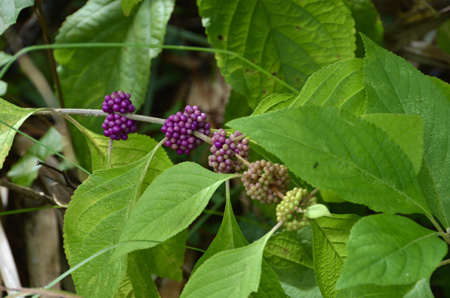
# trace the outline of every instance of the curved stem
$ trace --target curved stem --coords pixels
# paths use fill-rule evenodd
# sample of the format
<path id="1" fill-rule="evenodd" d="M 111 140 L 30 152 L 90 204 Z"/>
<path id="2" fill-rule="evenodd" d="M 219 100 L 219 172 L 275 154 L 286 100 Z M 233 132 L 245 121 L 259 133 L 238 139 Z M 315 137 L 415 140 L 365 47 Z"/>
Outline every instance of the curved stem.
<path id="1" fill-rule="evenodd" d="M 234 57 L 240 60 L 254 69 L 273 79 L 280 84 L 295 93 L 300 93 L 300 91 L 295 88 L 249 60 L 236 53 L 230 51 L 218 49 L 207 48 L 187 46 L 163 45 L 153 44 L 119 43 L 72 43 L 68 44 L 37 45 L 24 48 L 16 53 L 0 72 L 0 80 L 6 72 L 19 56 L 26 53 L 37 50 L 58 49 L 92 48 L 109 48 L 116 47 L 121 48 L 125 47 L 146 48 L 152 48 L 174 50 L 183 50 L 214 53 L 217 54 L 222 54 Z"/>
<path id="2" fill-rule="evenodd" d="M 437 267 L 444 266 L 445 265 L 449 265 L 450 263 L 450 259 L 446 259 L 446 260 L 441 261 L 438 265 Z"/>

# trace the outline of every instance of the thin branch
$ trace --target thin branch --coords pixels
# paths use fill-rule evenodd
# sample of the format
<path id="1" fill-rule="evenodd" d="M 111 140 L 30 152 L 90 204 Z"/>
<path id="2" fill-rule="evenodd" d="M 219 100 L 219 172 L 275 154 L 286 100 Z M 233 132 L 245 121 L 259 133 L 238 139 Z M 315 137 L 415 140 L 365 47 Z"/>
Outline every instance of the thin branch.
<path id="1" fill-rule="evenodd" d="M 39 201 L 46 200 L 50 202 L 51 204 L 55 204 L 55 202 L 52 197 L 51 197 L 47 195 L 42 192 L 38 192 L 28 187 L 21 186 L 8 181 L 4 179 L 0 179 L 0 186 L 3 186 L 13 191 L 21 194 L 27 197 L 28 198 Z"/>
<path id="2" fill-rule="evenodd" d="M 446 259 L 446 260 L 441 261 L 438 265 L 437 267 L 444 266 L 445 265 L 449 265 L 450 263 L 450 259 Z"/>

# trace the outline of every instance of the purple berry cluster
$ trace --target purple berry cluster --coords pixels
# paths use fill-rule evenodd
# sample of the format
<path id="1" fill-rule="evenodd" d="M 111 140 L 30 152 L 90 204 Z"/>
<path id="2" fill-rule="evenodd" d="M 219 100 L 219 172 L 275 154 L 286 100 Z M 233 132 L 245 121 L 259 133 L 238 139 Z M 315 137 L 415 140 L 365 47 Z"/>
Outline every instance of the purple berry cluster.
<path id="1" fill-rule="evenodd" d="M 219 129 L 218 131 L 214 132 L 211 141 L 212 145 L 210 149 L 211 154 L 208 158 L 209 162 L 209 166 L 213 168 L 216 173 L 235 173 L 240 172 L 245 169 L 245 167 L 240 159 L 236 158 L 236 154 L 240 156 L 244 159 L 248 159 L 250 147 L 248 144 L 248 139 L 238 131 L 237 131 L 230 135 L 230 138 L 226 138 L 227 134 L 224 129 Z"/>
<path id="2" fill-rule="evenodd" d="M 280 200 L 276 192 L 278 191 L 283 194 L 285 193 L 289 185 L 290 181 L 288 170 L 284 165 L 280 165 L 277 163 L 273 164 L 272 162 L 264 160 L 258 161 L 251 164 L 247 171 L 244 172 L 241 179 L 248 195 L 253 199 L 259 200 L 262 203 L 278 203 Z"/>
<path id="3" fill-rule="evenodd" d="M 164 144 L 165 146 L 174 150 L 179 154 L 189 154 L 191 150 L 196 148 L 204 142 L 201 139 L 197 138 L 193 135 L 194 131 L 198 131 L 198 132 L 208 136 L 210 135 L 210 124 L 206 120 L 207 115 L 201 112 L 198 106 L 193 106 L 187 105 L 184 112 L 178 112 L 175 114 L 168 117 L 165 121 L 161 129 L 161 130 L 165 135 L 168 140 Z"/>
<path id="4" fill-rule="evenodd" d="M 102 110 L 106 113 L 109 113 L 102 126 L 104 130 L 104 135 L 112 140 L 126 140 L 128 137 L 128 133 L 132 133 L 136 132 L 136 121 L 128 119 L 124 116 L 119 114 L 131 113 L 136 110 L 130 99 L 130 94 L 124 92 L 121 90 L 117 92 L 114 92 L 110 95 L 106 95 L 102 106 Z"/>

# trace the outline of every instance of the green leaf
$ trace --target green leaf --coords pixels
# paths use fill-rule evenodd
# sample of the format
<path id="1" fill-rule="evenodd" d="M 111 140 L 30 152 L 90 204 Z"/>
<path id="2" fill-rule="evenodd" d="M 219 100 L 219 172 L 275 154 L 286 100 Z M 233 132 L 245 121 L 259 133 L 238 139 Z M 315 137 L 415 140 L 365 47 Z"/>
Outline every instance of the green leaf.
<path id="1" fill-rule="evenodd" d="M 144 192 L 133 210 L 121 236 L 120 241 L 141 240 L 164 241 L 177 234 L 188 227 L 198 216 L 206 206 L 210 198 L 215 191 L 223 182 L 236 176 L 237 175 L 230 175 L 218 174 L 205 169 L 194 163 L 190 162 L 186 162 L 174 166 L 170 168 L 157 177 L 149 187 Z M 156 243 L 133 242 L 116 248 L 115 257 L 118 257 L 126 253 L 139 249 L 154 247 Z"/>
<path id="2" fill-rule="evenodd" d="M 300 89 L 310 75 L 321 67 L 342 59 L 353 58 L 355 49 L 354 22 L 348 9 L 341 1 L 317 1 L 309 0 L 284 2 L 282 6 L 277 2 L 266 0 L 197 0 L 200 12 L 210 42 L 213 47 L 222 50 L 228 50 L 248 59 L 293 87 Z M 235 90 L 247 96 L 251 107 L 255 107 L 263 96 L 276 92 L 286 92 L 288 89 L 267 75 L 255 70 L 235 56 L 218 53 L 216 57 L 222 73 Z"/>
<path id="3" fill-rule="evenodd" d="M 431 290 L 429 280 L 425 278 L 421 278 L 415 285 L 404 297 L 405 298 L 434 298 L 434 296 Z"/>
<path id="4" fill-rule="evenodd" d="M 128 255 L 128 265 L 127 272 L 130 277 L 131 284 L 133 289 L 134 297 L 139 298 L 156 297 L 160 297 L 156 286 L 151 273 L 151 269 L 148 265 L 147 261 L 141 258 L 141 254 L 137 251 L 132 253 Z"/>
<path id="5" fill-rule="evenodd" d="M 335 297 L 337 293 L 335 286 L 338 279 L 341 273 L 344 262 L 347 255 L 345 249 L 350 233 L 351 228 L 359 218 L 358 216 L 351 214 L 340 215 L 335 213 L 332 217 L 327 217 L 311 220 L 311 224 L 313 233 L 313 243 L 314 269 L 317 283 L 324 297 Z"/>
<path id="6" fill-rule="evenodd" d="M 4 96 L 2 95 L 6 94 L 7 88 L 8 84 L 7 86 L 7 83 L 1 80 L 0 81 L 0 96 Z"/>
<path id="7" fill-rule="evenodd" d="M 253 115 L 257 115 L 267 113 L 267 112 L 279 110 L 290 106 L 290 105 L 296 97 L 296 95 L 292 93 L 273 93 L 263 99 L 254 110 L 252 114 Z"/>
<path id="8" fill-rule="evenodd" d="M 135 6 L 140 2 L 143 0 L 121 0 L 121 4 L 123 12 L 125 16 L 129 16 L 134 6 Z"/>
<path id="9" fill-rule="evenodd" d="M 366 48 L 366 57 L 364 63 L 364 74 L 366 90 L 369 102 L 368 107 L 368 113 L 395 113 L 422 116 L 424 127 L 424 159 L 419 177 L 420 184 L 428 204 L 433 213 L 447 229 L 450 226 L 450 145 L 448 147 L 450 126 L 450 102 L 446 97 L 441 88 L 437 88 L 432 80 L 418 71 L 407 61 L 381 48 L 365 37 L 363 37 Z"/>
<path id="10" fill-rule="evenodd" d="M 185 248 L 187 236 L 187 230 L 184 230 L 173 237 L 154 247 L 143 250 L 134 251 L 131 254 L 136 256 L 138 260 L 137 264 L 147 264 L 148 270 L 160 277 L 168 278 L 177 281 L 181 282 L 182 278 L 182 272 L 181 268 L 184 262 Z"/>
<path id="11" fill-rule="evenodd" d="M 226 203 L 223 220 L 216 236 L 206 252 L 203 255 L 197 262 L 193 271 L 194 272 L 206 261 L 219 252 L 246 246 L 248 243 L 241 231 L 233 213 L 232 206 L 229 196 L 226 199 Z M 263 260 L 262 266 L 261 281 L 257 293 L 253 293 L 250 297 L 285 297 L 285 296 L 277 277 L 267 262 Z"/>
<path id="12" fill-rule="evenodd" d="M 54 153 L 48 150 L 40 144 L 36 143 L 31 146 L 27 151 L 25 155 L 20 158 L 11 168 L 7 175 L 14 183 L 25 186 L 30 186 L 37 177 L 38 175 L 39 168 L 36 164 L 37 160 L 45 161 L 48 157 Z M 38 141 L 41 143 L 52 149 L 57 152 L 62 151 L 62 141 L 61 136 L 55 128 L 51 127 L 43 137 Z"/>
<path id="13" fill-rule="evenodd" d="M 6 64 L 7 63 L 11 60 L 12 56 L 4 52 L 0 52 L 0 67 Z"/>
<path id="14" fill-rule="evenodd" d="M 368 114 L 363 116 L 364 119 L 374 124 L 383 130 L 393 140 L 402 148 L 412 163 L 416 174 L 418 174 L 422 165 L 423 155 L 423 134 L 424 130 L 422 118 L 419 116 L 396 114 Z"/>
<path id="15" fill-rule="evenodd" d="M 209 259 L 200 267 L 193 274 L 184 288 L 181 297 L 194 297 L 198 298 L 205 297 L 248 297 L 250 293 L 256 291 L 258 288 L 261 276 L 261 269 L 263 257 L 263 253 L 265 245 L 272 232 L 269 232 L 263 237 L 250 245 L 217 253 Z"/>
<path id="16" fill-rule="evenodd" d="M 438 236 L 436 232 L 424 228 L 408 218 L 395 215 L 380 215 L 367 216 L 356 223 L 352 230 L 347 246 L 348 257 L 344 265 L 342 274 L 337 283 L 337 288 L 345 288 L 364 284 L 387 285 L 403 285 L 410 284 L 424 278 L 429 278 L 447 251 L 447 245 Z"/>
<path id="17" fill-rule="evenodd" d="M 327 207 L 328 206 L 326 206 L 322 204 L 315 204 L 313 205 L 308 207 L 305 211 L 305 216 L 311 219 L 315 219 L 320 218 L 326 216 L 331 216 L 331 214 Z"/>
<path id="18" fill-rule="evenodd" d="M 445 52 L 449 54 L 450 54 L 450 20 L 447 20 L 447 21 L 440 25 L 440 26 L 437 31 L 437 44 L 440 49 Z"/>
<path id="19" fill-rule="evenodd" d="M 358 115 L 364 114 L 366 106 L 366 98 L 363 81 L 362 63 L 362 59 L 352 59 L 334 63 L 323 68 L 311 75 L 298 96 L 291 105 L 292 107 L 307 106 L 325 106 L 341 108 Z"/>
<path id="20" fill-rule="evenodd" d="M 3 34 L 6 29 L 11 25 L 15 23 L 18 16 L 21 10 L 25 8 L 33 5 L 34 1 L 32 0 L 2 0 L 0 6 L 1 4 L 0 17 L 0 35 Z"/>
<path id="21" fill-rule="evenodd" d="M 66 255 L 70 265 L 74 266 L 95 253 L 117 242 L 126 222 L 131 207 L 139 197 L 144 175 L 147 170 L 152 154 L 148 155 L 136 163 L 112 169 L 97 171 L 81 184 L 75 192 L 65 214 L 64 227 L 64 244 Z M 111 260 L 112 250 L 91 261 L 72 273 L 78 295 L 89 297 L 112 297 L 118 290 L 121 282 L 125 275 L 127 267 L 127 256 Z"/>
<path id="22" fill-rule="evenodd" d="M 298 231 L 290 231 L 284 230 L 283 232 L 275 234 L 274 236 L 269 239 L 264 252 L 264 257 L 269 263 L 271 265 L 278 268 L 285 268 L 293 266 L 295 264 L 299 264 L 313 269 L 312 242 L 312 236 L 311 229 L 307 228 L 304 228 Z"/>
<path id="23" fill-rule="evenodd" d="M 132 163 L 140 159 L 153 150 L 158 143 L 150 137 L 138 134 L 129 134 L 126 142 L 122 141 L 113 141 L 113 148 L 111 158 L 111 165 L 113 168 Z M 108 169 L 108 152 L 109 138 L 95 133 L 89 130 L 75 121 L 74 124 L 84 135 L 90 150 L 92 162 L 92 170 Z M 152 160 L 144 180 L 144 185 L 147 186 L 161 173 L 173 165 L 164 149 L 158 149 L 155 154 Z"/>
<path id="24" fill-rule="evenodd" d="M 344 0 L 344 2 L 350 10 L 355 21 L 355 25 L 357 33 L 362 33 L 370 38 L 378 44 L 382 46 L 384 43 L 383 41 L 384 37 L 384 30 L 382 22 L 378 13 L 372 1 L 370 0 Z M 357 38 L 356 44 L 357 48 L 356 53 L 358 57 L 364 57 L 364 47 L 363 43 L 359 34 L 356 34 Z"/>
<path id="25" fill-rule="evenodd" d="M 342 289 L 337 292 L 337 298 L 346 298 L 350 297 L 355 298 L 371 298 L 373 297 L 382 298 L 403 297 L 412 288 L 411 285 L 400 285 L 390 286 L 368 285 L 360 285 L 360 286 Z"/>
<path id="26" fill-rule="evenodd" d="M 366 121 L 343 111 L 332 108 L 314 107 L 299 107 L 286 109 L 261 115 L 233 120 L 228 125 L 248 135 L 269 151 L 278 156 L 291 171 L 309 183 L 321 189 L 332 191 L 342 198 L 351 202 L 368 205 L 372 210 L 390 213 L 424 213 L 430 216 L 430 212 L 426 204 L 411 163 L 406 155 L 397 144 L 388 137 L 381 129 Z"/>
<path id="27" fill-rule="evenodd" d="M 0 168 L 2 168 L 6 157 L 11 149 L 12 143 L 15 136 L 16 132 L 20 127 L 25 120 L 32 114 L 38 110 L 36 109 L 28 109 L 20 108 L 0 98 Z M 13 129 L 8 126 L 13 126 L 16 130 Z"/>
<path id="28" fill-rule="evenodd" d="M 117 47 L 105 48 L 85 47 L 87 48 L 61 49 L 55 50 L 55 58 L 60 65 L 59 70 L 61 85 L 64 96 L 64 103 L 67 108 L 88 108 L 99 109 L 105 95 L 118 90 L 123 90 L 130 93 L 134 105 L 139 108 L 145 99 L 150 72 L 151 59 L 159 53 L 161 49 L 150 49 L 142 47 Z M 120 0 L 90 0 L 78 11 L 66 19 L 56 38 L 56 44 L 69 43 L 88 43 L 109 42 L 143 44 L 162 44 L 167 23 L 173 8 L 173 0 L 144 0 L 130 17 L 124 17 Z M 97 132 L 101 131 L 101 119 L 97 117 L 76 117 L 84 126 Z"/>

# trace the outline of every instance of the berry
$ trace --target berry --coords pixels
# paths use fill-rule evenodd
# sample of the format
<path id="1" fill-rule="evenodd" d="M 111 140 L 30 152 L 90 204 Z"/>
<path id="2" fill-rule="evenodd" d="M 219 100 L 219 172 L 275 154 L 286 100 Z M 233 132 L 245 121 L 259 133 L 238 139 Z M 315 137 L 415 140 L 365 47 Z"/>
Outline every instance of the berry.
<path id="1" fill-rule="evenodd" d="M 197 138 L 192 134 L 196 131 L 205 135 L 210 135 L 210 124 L 206 120 L 207 115 L 201 112 L 198 106 L 193 106 L 187 105 L 183 114 L 181 111 L 169 116 L 165 121 L 161 129 L 167 139 L 164 145 L 174 150 L 179 154 L 189 154 L 191 150 L 196 148 L 204 142 L 201 139 Z"/>
<path id="2" fill-rule="evenodd" d="M 137 131 L 136 125 L 136 121 L 128 119 L 124 116 L 116 113 L 121 113 L 121 114 L 134 112 L 136 110 L 134 106 L 131 102 L 129 93 L 125 93 L 121 90 L 117 92 L 113 92 L 111 95 L 106 95 L 102 106 L 102 110 L 108 114 L 101 127 L 104 129 L 104 135 L 109 138 L 113 140 L 126 140 L 128 137 L 128 133 L 133 133 Z"/>
<path id="3" fill-rule="evenodd" d="M 280 202 L 276 192 L 277 191 L 284 194 L 289 185 L 290 181 L 288 170 L 284 165 L 280 165 L 277 163 L 273 164 L 272 162 L 264 160 L 258 161 L 251 164 L 247 171 L 245 171 L 241 179 L 248 195 L 253 199 L 259 200 L 262 203 L 275 203 Z"/>
<path id="4" fill-rule="evenodd" d="M 212 145 L 210 149 L 211 154 L 208 158 L 209 162 L 209 166 L 213 168 L 215 172 L 222 173 L 234 173 L 244 171 L 244 166 L 240 159 L 236 159 L 236 154 L 240 156 L 244 159 L 248 159 L 249 152 L 250 148 L 248 140 L 238 131 L 234 132 L 228 139 L 226 138 L 227 134 L 225 130 L 220 129 L 214 133 L 211 139 Z"/>
<path id="5" fill-rule="evenodd" d="M 277 205 L 276 210 L 277 221 L 279 222 L 282 221 L 287 230 L 293 231 L 298 230 L 303 227 L 309 224 L 309 219 L 303 215 L 303 210 L 312 205 L 316 204 L 316 197 L 310 197 L 307 201 L 303 201 L 310 193 L 305 189 L 299 188 L 295 188 L 292 190 L 287 192 L 285 196 L 281 202 Z"/>

